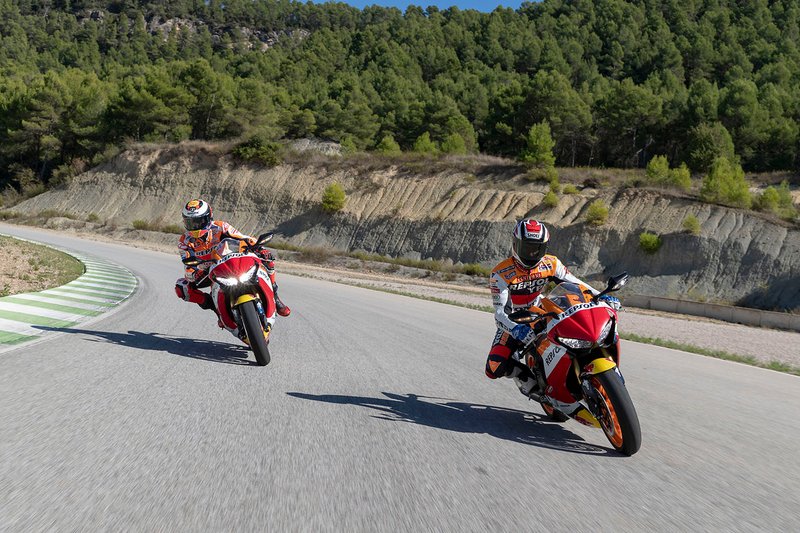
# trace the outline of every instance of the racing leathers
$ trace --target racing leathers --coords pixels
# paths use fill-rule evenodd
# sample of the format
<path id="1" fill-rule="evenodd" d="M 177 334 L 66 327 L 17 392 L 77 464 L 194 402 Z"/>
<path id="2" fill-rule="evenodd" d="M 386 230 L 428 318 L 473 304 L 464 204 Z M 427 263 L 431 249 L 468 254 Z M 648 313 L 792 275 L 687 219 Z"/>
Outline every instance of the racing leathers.
<path id="1" fill-rule="evenodd" d="M 184 276 L 176 281 L 175 290 L 178 298 L 198 304 L 202 308 L 217 311 L 211 295 L 198 289 L 207 287 L 211 284 L 208 274 L 208 270 L 214 263 L 213 250 L 220 241 L 225 238 L 231 238 L 247 242 L 251 246 L 255 244 L 257 240 L 252 237 L 242 233 L 226 222 L 217 220 L 212 222 L 208 229 L 203 231 L 200 237 L 195 237 L 189 232 L 183 234 L 180 238 L 178 245 L 182 259 L 193 258 L 203 261 L 196 266 L 186 266 Z M 275 279 L 274 257 L 268 249 L 261 249 L 257 253 L 260 257 L 272 284 L 277 313 L 282 316 L 290 315 L 290 309 L 280 299 L 277 292 L 278 288 Z"/>
<path id="2" fill-rule="evenodd" d="M 511 257 L 504 260 L 493 268 L 490 278 L 490 288 L 492 293 L 497 329 L 487 360 L 485 370 L 486 375 L 492 379 L 509 375 L 512 369 L 509 365 L 509 358 L 512 353 L 523 346 L 523 340 L 528 340 L 533 333 L 533 329 L 525 324 L 522 328 L 508 317 L 514 311 L 525 309 L 538 305 L 542 291 L 549 282 L 561 283 L 568 282 L 586 285 L 597 295 L 597 291 L 571 273 L 556 256 L 547 254 L 532 269 L 526 269 Z M 523 334 L 524 338 L 514 338 Z"/>

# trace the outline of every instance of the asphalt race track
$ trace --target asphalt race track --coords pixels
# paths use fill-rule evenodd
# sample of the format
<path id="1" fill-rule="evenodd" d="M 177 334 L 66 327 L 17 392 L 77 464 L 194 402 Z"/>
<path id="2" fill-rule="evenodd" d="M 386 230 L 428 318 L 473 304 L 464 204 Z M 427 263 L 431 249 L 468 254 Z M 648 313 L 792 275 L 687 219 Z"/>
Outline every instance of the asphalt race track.
<path id="1" fill-rule="evenodd" d="M 647 345 L 625 342 L 622 368 L 642 424 L 642 450 L 630 459 L 614 453 L 600 430 L 545 421 L 538 406 L 524 399 L 509 380 L 488 381 L 482 371 L 494 328 L 488 313 L 299 277 L 279 276 L 282 295 L 294 312 L 289 319 L 279 319 L 271 341 L 272 363 L 262 369 L 232 336 L 218 329 L 212 314 L 175 298 L 172 285 L 181 272 L 178 257 L 2 224 L 0 230 L 115 261 L 129 268 L 140 279 L 136 295 L 114 312 L 94 322 L 0 354 L 0 530 L 7 531 L 646 531 L 800 531 L 800 415 L 800 378 Z"/>

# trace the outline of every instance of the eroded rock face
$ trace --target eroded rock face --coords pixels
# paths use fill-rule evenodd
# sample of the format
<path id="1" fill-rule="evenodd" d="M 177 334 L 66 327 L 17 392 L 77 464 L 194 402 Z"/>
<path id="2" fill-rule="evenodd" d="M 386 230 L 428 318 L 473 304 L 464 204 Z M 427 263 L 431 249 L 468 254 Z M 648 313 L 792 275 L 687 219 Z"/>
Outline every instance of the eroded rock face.
<path id="1" fill-rule="evenodd" d="M 285 165 L 270 169 L 237 165 L 214 146 L 192 143 L 169 147 L 140 146 L 127 151 L 110 162 L 77 177 L 67 188 L 47 192 L 14 208 L 31 214 L 47 208 L 65 211 L 84 217 L 93 212 L 102 219 L 126 225 L 137 219 L 163 225 L 180 223 L 180 208 L 189 198 L 201 196 L 213 204 L 215 217 L 226 220 L 250 234 L 274 228 L 292 243 L 420 258 L 449 258 L 456 262 L 481 262 L 489 266 L 507 255 L 513 222 L 525 216 L 537 217 L 552 226 L 552 250 L 579 275 L 595 281 L 626 269 L 633 275 L 629 290 L 644 294 L 731 302 L 769 308 L 800 310 L 800 232 L 749 212 L 699 203 L 690 199 L 644 190 L 584 190 L 578 195 L 563 195 L 556 209 L 540 205 L 546 186 L 526 183 L 507 169 L 490 165 L 474 174 L 451 170 L 422 177 L 394 167 L 382 169 Z M 323 189 L 335 180 L 342 184 L 349 195 L 345 209 L 332 217 L 318 208 Z M 597 229 L 582 222 L 589 203 L 599 197 L 611 207 L 607 224 Z M 651 256 L 638 249 L 639 234 L 646 230 L 661 235 L 663 247 Z M 702 229 L 699 237 L 683 233 L 682 222 L 689 213 L 697 217 Z"/>

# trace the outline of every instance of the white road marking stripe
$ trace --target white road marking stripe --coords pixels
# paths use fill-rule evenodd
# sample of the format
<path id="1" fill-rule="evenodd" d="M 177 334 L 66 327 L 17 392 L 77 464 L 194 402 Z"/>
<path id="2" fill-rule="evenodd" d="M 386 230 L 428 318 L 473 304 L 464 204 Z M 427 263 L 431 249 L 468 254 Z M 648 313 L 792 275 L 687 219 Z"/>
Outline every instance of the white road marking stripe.
<path id="1" fill-rule="evenodd" d="M 67 289 L 56 288 L 43 291 L 43 293 L 66 296 L 71 296 L 87 300 L 108 303 L 115 303 L 120 301 L 125 298 L 121 298 L 114 296 L 107 297 L 103 296 L 88 295 L 83 293 L 78 293 Z"/>
<path id="2" fill-rule="evenodd" d="M 42 334 L 43 330 L 38 327 L 26 323 L 0 318 L 0 331 L 15 333 L 23 335 L 37 336 Z"/>
<path id="3" fill-rule="evenodd" d="M 110 308 L 100 305 L 95 305 L 71 301 L 72 300 L 62 300 L 39 296 L 38 293 L 25 293 L 23 294 L 15 294 L 14 297 L 32 301 L 58 305 L 62 305 L 81 309 L 97 311 L 106 311 Z"/>
<path id="4" fill-rule="evenodd" d="M 85 315 L 75 314 L 29 306 L 19 304 L 0 301 L 0 311 L 4 311 L 18 313 L 22 313 L 60 320 L 74 322 L 83 320 L 87 317 Z"/>

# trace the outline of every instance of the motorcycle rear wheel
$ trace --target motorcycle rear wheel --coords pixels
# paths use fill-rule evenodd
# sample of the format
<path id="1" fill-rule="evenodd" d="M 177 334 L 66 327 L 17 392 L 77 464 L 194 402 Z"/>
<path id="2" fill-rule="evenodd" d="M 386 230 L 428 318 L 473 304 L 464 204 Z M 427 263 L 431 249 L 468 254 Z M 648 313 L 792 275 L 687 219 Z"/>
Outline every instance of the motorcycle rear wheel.
<path id="1" fill-rule="evenodd" d="M 264 335 L 264 330 L 254 301 L 248 301 L 240 305 L 240 310 L 245 331 L 250 346 L 254 353 L 257 364 L 261 366 L 267 365 L 270 361 L 270 355 L 267 341 Z"/>
<path id="2" fill-rule="evenodd" d="M 592 376 L 589 380 L 591 385 L 597 393 L 597 399 L 598 420 L 609 441 L 616 450 L 624 455 L 631 456 L 639 450 L 641 445 L 641 431 L 637 413 L 627 390 L 619 374 L 614 369 Z"/>

